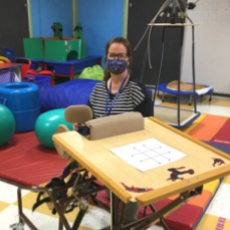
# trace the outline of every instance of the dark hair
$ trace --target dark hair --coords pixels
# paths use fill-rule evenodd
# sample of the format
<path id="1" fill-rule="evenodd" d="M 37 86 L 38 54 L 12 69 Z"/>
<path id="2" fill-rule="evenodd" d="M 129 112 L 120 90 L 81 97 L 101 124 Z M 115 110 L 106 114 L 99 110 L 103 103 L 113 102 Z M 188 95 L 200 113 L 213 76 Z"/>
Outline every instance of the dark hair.
<path id="1" fill-rule="evenodd" d="M 128 67 L 128 68 L 130 67 L 132 59 L 132 49 L 129 41 L 126 39 L 122 37 L 116 37 L 112 39 L 107 43 L 106 48 L 105 62 L 107 62 L 107 58 L 109 47 L 114 43 L 118 43 L 122 44 L 126 47 L 127 51 L 127 56 L 129 57 L 130 61 L 129 61 L 130 63 Z M 108 80 L 110 77 L 110 72 L 107 67 L 105 67 L 104 72 L 104 80 Z M 131 72 L 129 68 L 128 71 L 129 73 Z"/>

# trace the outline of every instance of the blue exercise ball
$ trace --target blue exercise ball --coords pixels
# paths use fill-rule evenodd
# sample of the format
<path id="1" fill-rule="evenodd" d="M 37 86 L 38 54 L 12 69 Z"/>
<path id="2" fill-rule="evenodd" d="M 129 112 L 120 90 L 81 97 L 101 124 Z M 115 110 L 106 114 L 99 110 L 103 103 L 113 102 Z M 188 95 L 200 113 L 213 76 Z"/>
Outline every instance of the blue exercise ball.
<path id="1" fill-rule="evenodd" d="M 70 130 L 73 130 L 73 124 L 66 122 L 64 118 L 64 113 L 65 109 L 56 109 L 44 113 L 40 115 L 36 121 L 35 126 L 35 133 L 38 140 L 41 144 L 49 148 L 55 148 L 54 145 L 54 141 L 53 143 L 52 137 L 55 133 L 58 126 L 62 124 L 67 126 Z"/>
<path id="2" fill-rule="evenodd" d="M 2 105 L 0 105 L 0 146 L 6 143 L 10 140 L 13 135 L 15 131 L 15 119 L 11 111 L 6 107 Z"/>

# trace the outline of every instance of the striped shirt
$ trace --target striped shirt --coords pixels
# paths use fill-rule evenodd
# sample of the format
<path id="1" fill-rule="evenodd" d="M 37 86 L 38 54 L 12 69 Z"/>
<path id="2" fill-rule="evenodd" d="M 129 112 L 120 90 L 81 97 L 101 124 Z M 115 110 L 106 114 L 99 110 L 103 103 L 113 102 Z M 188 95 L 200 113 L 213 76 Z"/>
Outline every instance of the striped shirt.
<path id="1" fill-rule="evenodd" d="M 123 113 L 136 111 L 141 113 L 143 117 L 153 116 L 153 103 L 150 95 L 145 86 L 139 81 L 131 77 L 126 85 L 121 91 L 114 104 L 111 111 L 110 115 L 114 115 Z M 102 117 L 106 116 L 105 111 L 107 95 L 108 94 L 107 81 L 104 80 L 100 82 L 95 86 L 91 95 L 89 99 L 88 104 L 93 110 L 94 118 Z M 109 93 L 108 104 L 108 112 L 116 95 L 116 94 Z"/>

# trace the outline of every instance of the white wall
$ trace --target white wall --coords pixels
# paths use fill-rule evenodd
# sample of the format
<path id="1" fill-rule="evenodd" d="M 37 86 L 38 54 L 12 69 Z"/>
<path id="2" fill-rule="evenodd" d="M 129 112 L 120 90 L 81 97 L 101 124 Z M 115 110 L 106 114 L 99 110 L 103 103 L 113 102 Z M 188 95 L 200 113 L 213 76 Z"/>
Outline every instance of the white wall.
<path id="1" fill-rule="evenodd" d="M 230 94 L 230 0 L 200 0 L 194 10 L 188 10 L 187 13 L 193 21 L 200 25 L 195 27 L 195 46 L 196 80 L 197 83 L 206 84 L 214 87 L 214 92 L 219 93 Z M 192 31 L 191 27 L 186 27 L 185 31 L 182 67 L 182 81 L 187 82 L 192 82 L 192 61 L 191 57 L 192 53 Z"/>

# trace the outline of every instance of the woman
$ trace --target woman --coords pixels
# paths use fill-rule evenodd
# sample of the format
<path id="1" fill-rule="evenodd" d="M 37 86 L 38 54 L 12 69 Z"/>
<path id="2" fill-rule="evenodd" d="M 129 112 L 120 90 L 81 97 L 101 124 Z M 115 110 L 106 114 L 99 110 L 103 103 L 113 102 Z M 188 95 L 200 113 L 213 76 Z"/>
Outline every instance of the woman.
<path id="1" fill-rule="evenodd" d="M 109 41 L 106 46 L 106 54 L 105 58 L 106 66 L 104 76 L 104 81 L 99 82 L 95 87 L 89 99 L 88 104 L 92 109 L 94 117 L 95 118 L 119 114 L 127 112 L 131 112 L 136 111 L 140 112 L 144 117 L 153 116 L 153 104 L 149 93 L 144 85 L 139 81 L 131 77 L 129 69 L 132 59 L 130 43 L 125 39 L 121 37 L 116 37 Z M 124 216 L 128 221 L 136 220 L 138 215 L 139 207 L 136 203 L 130 203 L 126 205 Z M 74 130 L 78 131 L 78 124 L 74 124 Z M 108 196 L 110 191 L 107 191 Z"/>
<path id="2" fill-rule="evenodd" d="M 89 99 L 88 104 L 93 110 L 94 118 L 102 117 L 112 115 L 120 114 L 126 112 L 139 111 L 144 117 L 153 116 L 153 104 L 149 93 L 144 85 L 139 81 L 131 77 L 129 67 L 132 60 L 130 43 L 125 39 L 121 37 L 116 37 L 108 42 L 106 46 L 106 54 L 105 58 L 106 66 L 104 73 L 104 81 L 99 82 L 95 87 Z M 74 124 L 74 129 L 77 130 L 78 128 L 78 124 Z"/>

